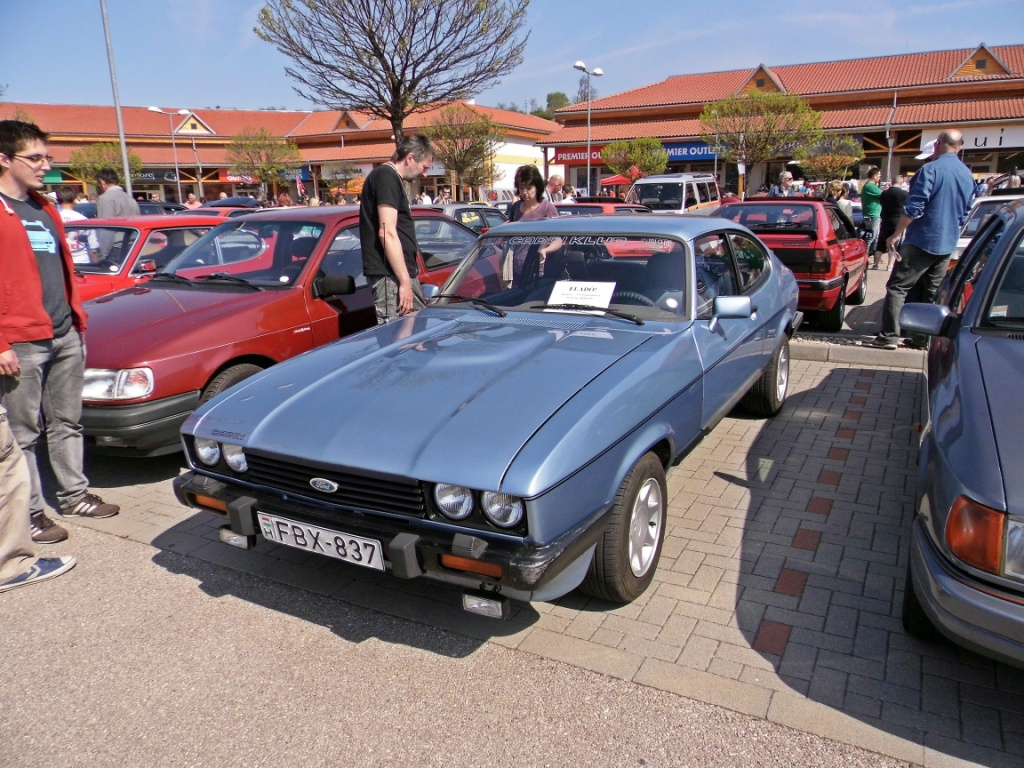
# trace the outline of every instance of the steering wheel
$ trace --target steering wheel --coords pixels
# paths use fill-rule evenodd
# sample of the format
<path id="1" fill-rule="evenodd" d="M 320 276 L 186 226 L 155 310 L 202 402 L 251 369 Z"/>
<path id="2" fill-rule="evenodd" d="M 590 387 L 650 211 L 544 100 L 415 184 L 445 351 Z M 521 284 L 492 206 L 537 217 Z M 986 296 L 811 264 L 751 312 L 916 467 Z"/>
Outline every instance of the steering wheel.
<path id="1" fill-rule="evenodd" d="M 647 306 L 652 307 L 656 306 L 655 302 L 642 294 L 630 291 L 616 291 L 611 297 L 611 301 L 614 302 L 617 297 L 623 298 L 635 301 Z"/>

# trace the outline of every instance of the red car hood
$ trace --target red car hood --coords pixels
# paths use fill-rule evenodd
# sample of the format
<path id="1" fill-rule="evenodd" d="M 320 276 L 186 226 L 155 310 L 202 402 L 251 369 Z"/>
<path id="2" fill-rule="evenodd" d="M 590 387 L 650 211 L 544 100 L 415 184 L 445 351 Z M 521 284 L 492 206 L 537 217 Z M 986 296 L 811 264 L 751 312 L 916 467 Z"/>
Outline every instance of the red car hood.
<path id="1" fill-rule="evenodd" d="M 197 289 L 152 287 L 148 284 L 108 295 L 85 303 L 88 315 L 87 362 L 88 367 L 113 369 L 140 365 L 153 361 L 200 351 L 258 335 L 258 326 L 265 324 L 269 305 L 297 298 L 295 290 L 227 291 L 205 288 Z"/>

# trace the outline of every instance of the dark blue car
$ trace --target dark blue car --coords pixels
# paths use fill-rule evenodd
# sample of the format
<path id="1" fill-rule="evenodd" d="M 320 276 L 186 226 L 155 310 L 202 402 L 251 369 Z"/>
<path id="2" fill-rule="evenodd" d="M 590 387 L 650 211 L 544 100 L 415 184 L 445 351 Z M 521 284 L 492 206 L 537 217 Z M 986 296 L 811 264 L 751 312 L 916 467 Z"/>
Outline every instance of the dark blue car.
<path id="1" fill-rule="evenodd" d="M 666 473 L 738 403 L 765 417 L 778 413 L 786 398 L 789 379 L 789 339 L 800 321 L 795 278 L 747 228 L 719 218 L 646 216 L 568 217 L 500 226 L 481 237 L 426 309 L 270 368 L 198 409 L 181 429 L 190 470 L 174 482 L 181 502 L 227 515 L 221 540 L 246 548 L 263 538 L 404 578 L 426 578 L 462 588 L 466 609 L 497 617 L 508 612 L 508 600 L 551 600 L 581 586 L 588 594 L 625 603 L 641 595 L 654 577 L 666 527 Z"/>
<path id="2" fill-rule="evenodd" d="M 977 652 L 1024 667 L 1024 471 L 1024 418 L 1020 390 L 1024 377 L 1024 202 L 1015 202 L 990 215 L 946 279 L 934 304 L 907 304 L 901 313 L 902 329 L 932 336 L 928 357 L 927 413 L 921 443 L 918 508 L 914 523 L 902 618 L 907 632 L 925 639 L 940 634 Z"/>

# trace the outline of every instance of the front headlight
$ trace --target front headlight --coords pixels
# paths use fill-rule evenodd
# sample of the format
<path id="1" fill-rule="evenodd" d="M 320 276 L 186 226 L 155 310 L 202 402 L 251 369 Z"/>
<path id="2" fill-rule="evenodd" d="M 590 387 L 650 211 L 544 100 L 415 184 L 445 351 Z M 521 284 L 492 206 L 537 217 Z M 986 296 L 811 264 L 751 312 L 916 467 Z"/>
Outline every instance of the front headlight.
<path id="1" fill-rule="evenodd" d="M 473 495 L 471 490 L 462 486 L 440 483 L 434 487 L 434 499 L 440 511 L 448 518 L 454 520 L 462 520 L 468 517 L 473 511 Z"/>
<path id="2" fill-rule="evenodd" d="M 242 447 L 237 445 L 225 443 L 221 446 L 225 461 L 230 469 L 238 473 L 243 473 L 247 471 L 247 461 Z"/>
<path id="3" fill-rule="evenodd" d="M 485 492 L 482 496 L 483 511 L 488 520 L 497 526 L 504 528 L 512 528 L 520 523 L 523 517 L 525 509 L 524 502 L 520 498 L 497 492 Z"/>
<path id="4" fill-rule="evenodd" d="M 1007 522 L 1004 550 L 1004 570 L 1007 575 L 1024 581 L 1024 519 L 1014 517 L 1010 517 Z"/>
<path id="5" fill-rule="evenodd" d="M 154 386 L 154 378 L 151 369 L 144 367 L 115 370 L 87 368 L 84 373 L 83 400 L 126 400 L 144 397 L 152 393 Z"/>
<path id="6" fill-rule="evenodd" d="M 194 446 L 197 457 L 201 463 L 211 467 L 216 465 L 219 462 L 221 454 L 220 445 L 215 441 L 206 438 L 196 437 L 194 441 Z"/>

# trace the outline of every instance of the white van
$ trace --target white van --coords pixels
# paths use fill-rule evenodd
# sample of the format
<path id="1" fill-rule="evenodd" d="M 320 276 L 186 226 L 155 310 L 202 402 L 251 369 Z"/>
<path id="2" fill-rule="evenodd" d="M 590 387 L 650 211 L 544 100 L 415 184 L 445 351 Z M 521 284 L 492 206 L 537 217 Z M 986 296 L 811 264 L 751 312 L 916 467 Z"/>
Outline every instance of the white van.
<path id="1" fill-rule="evenodd" d="M 635 181 L 626 197 L 626 202 L 645 205 L 657 214 L 685 214 L 708 215 L 720 206 L 720 193 L 714 176 L 710 173 L 676 173 L 646 176 Z"/>

